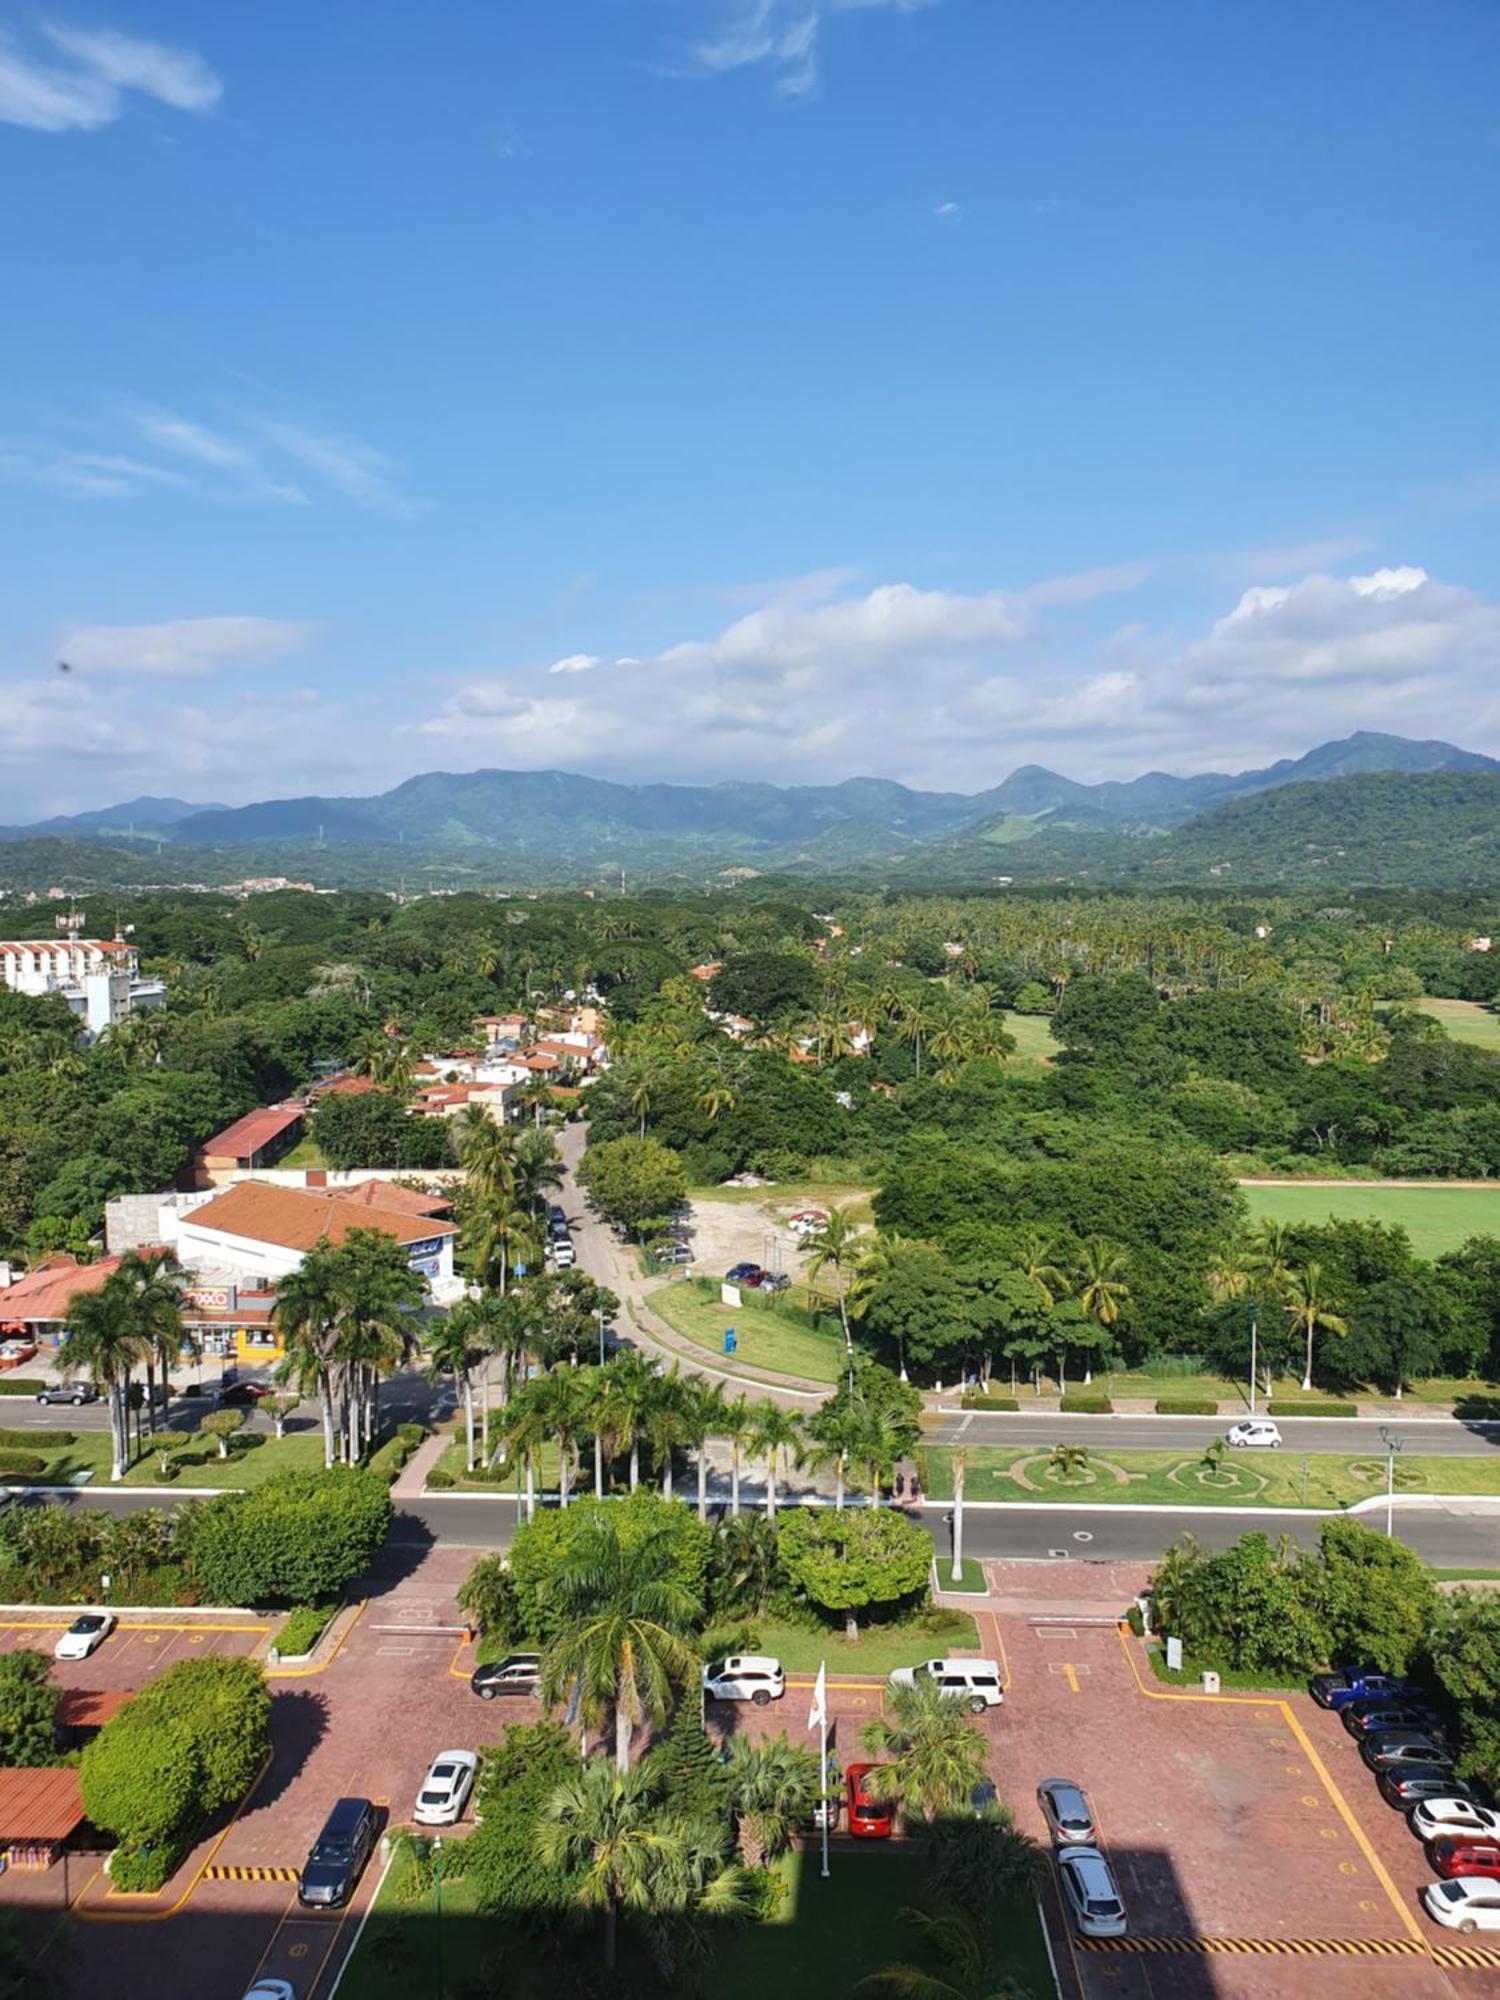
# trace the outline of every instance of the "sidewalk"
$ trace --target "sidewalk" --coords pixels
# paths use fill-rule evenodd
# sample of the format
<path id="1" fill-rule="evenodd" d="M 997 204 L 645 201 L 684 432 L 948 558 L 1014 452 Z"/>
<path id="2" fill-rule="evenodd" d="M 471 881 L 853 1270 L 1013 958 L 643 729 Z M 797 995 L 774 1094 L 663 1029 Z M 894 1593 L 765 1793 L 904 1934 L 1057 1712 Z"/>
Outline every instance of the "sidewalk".
<path id="1" fill-rule="evenodd" d="M 392 1485 L 391 1496 L 393 1502 L 421 1499 L 425 1489 L 428 1474 L 436 1465 L 452 1439 L 448 1432 L 438 1432 L 426 1438 L 410 1457 Z"/>

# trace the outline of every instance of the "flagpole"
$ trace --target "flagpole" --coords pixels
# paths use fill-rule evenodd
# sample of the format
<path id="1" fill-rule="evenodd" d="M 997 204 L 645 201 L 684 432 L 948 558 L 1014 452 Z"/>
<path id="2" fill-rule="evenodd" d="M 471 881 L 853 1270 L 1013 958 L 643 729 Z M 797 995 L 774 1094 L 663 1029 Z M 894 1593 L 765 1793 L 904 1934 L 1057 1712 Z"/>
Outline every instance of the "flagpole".
<path id="1" fill-rule="evenodd" d="M 829 1875 L 829 1829 L 830 1809 L 828 1795 L 828 1756 L 826 1704 L 825 1700 L 820 1729 L 821 1745 L 821 1783 L 823 1796 L 822 1825 L 822 1856 L 821 1877 L 826 1880 Z"/>
<path id="2" fill-rule="evenodd" d="M 828 1750 L 826 1682 L 826 1661 L 821 1661 L 815 1684 L 813 1700 L 808 1719 L 808 1727 L 820 1726 L 820 1818 L 822 1837 L 822 1858 L 821 1875 L 824 1880 L 829 1877 L 829 1835 L 830 1807 L 828 1792 Z"/>

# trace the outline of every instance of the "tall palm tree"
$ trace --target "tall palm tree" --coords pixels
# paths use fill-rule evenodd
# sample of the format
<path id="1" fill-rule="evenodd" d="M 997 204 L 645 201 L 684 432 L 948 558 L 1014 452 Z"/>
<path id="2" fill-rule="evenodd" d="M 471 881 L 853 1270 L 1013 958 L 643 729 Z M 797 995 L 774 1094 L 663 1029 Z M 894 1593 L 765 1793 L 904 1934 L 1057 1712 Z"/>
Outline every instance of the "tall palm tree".
<path id="1" fill-rule="evenodd" d="M 848 1471 L 851 1463 L 861 1463 L 868 1425 L 869 1410 L 860 1399 L 830 1398 L 808 1420 L 804 1428 L 804 1464 L 815 1473 L 831 1467 L 836 1475 L 835 1508 L 840 1512 L 844 1508 Z"/>
<path id="2" fill-rule="evenodd" d="M 495 1288 L 504 1299 L 512 1271 L 517 1265 L 539 1266 L 542 1258 L 541 1238 L 535 1214 L 517 1201 L 512 1191 L 500 1194 L 493 1203 L 481 1198 L 469 1211 L 463 1239 L 469 1267 L 480 1284 Z"/>
<path id="3" fill-rule="evenodd" d="M 462 1401 L 465 1415 L 467 1470 L 472 1473 L 475 1466 L 475 1421 L 474 1372 L 487 1356 L 487 1324 L 479 1300 L 462 1299 L 432 1324 L 427 1335 L 428 1381 L 435 1381 L 442 1374 L 452 1374 Z"/>
<path id="4" fill-rule="evenodd" d="M 646 1432 L 650 1413 L 660 1394 L 661 1382 L 654 1363 L 637 1349 L 624 1349 L 613 1357 L 601 1371 L 606 1386 L 602 1393 L 598 1414 L 605 1419 L 604 1428 L 614 1437 L 617 1449 L 623 1446 L 629 1452 L 629 1485 L 632 1492 L 639 1486 L 640 1440 Z"/>
<path id="5" fill-rule="evenodd" d="M 793 1453 L 793 1463 L 801 1463 L 800 1449 L 802 1430 L 799 1418 L 767 1399 L 756 1406 L 752 1441 L 755 1449 L 764 1454 L 767 1466 L 767 1478 L 765 1503 L 767 1520 L 774 1522 L 776 1518 L 778 1474 L 783 1452 Z"/>
<path id="6" fill-rule="evenodd" d="M 859 1232 L 849 1208 L 832 1207 L 829 1211 L 821 1231 L 810 1242 L 807 1259 L 807 1274 L 810 1281 L 816 1282 L 826 1267 L 831 1268 L 839 1277 L 837 1298 L 847 1357 L 852 1357 L 852 1339 L 849 1320 L 849 1307 L 845 1277 L 858 1254 Z"/>
<path id="7" fill-rule="evenodd" d="M 453 1119 L 453 1142 L 458 1161 L 465 1171 L 466 1187 L 479 1205 L 490 1207 L 503 1204 L 516 1190 L 516 1135 L 511 1129 L 497 1122 L 486 1107 L 470 1103 Z"/>
<path id="8" fill-rule="evenodd" d="M 182 1302 L 187 1273 L 170 1252 L 145 1253 L 133 1250 L 125 1253 L 112 1279 L 129 1301 L 129 1310 L 142 1345 L 142 1356 L 146 1377 L 146 1408 L 149 1428 L 154 1429 L 157 1410 L 156 1384 L 158 1369 L 164 1386 L 180 1358 L 186 1338 L 182 1315 Z"/>
<path id="9" fill-rule="evenodd" d="M 745 1393 L 741 1392 L 736 1398 L 724 1400 L 717 1422 L 717 1432 L 731 1447 L 731 1489 L 730 1518 L 738 1518 L 741 1510 L 740 1489 L 742 1455 L 756 1434 L 756 1414 Z"/>
<path id="10" fill-rule="evenodd" d="M 1279 1295 L 1283 1290 L 1294 1266 L 1295 1250 L 1288 1224 L 1269 1218 L 1262 1218 L 1256 1230 L 1247 1260 L 1249 1274 L 1270 1295 Z"/>
<path id="11" fill-rule="evenodd" d="M 537 1450 L 554 1436 L 554 1403 L 550 1393 L 555 1378 L 543 1376 L 522 1386 L 507 1405 L 503 1433 L 507 1448 L 518 1453 L 524 1469 L 526 1518 L 529 1523 L 535 1516 L 535 1463 Z"/>
<path id="12" fill-rule="evenodd" d="M 133 1371 L 145 1358 L 147 1343 L 138 1324 L 128 1289 L 114 1284 L 117 1273 L 112 1273 L 98 1291 L 76 1297 L 70 1309 L 70 1334 L 60 1358 L 65 1375 L 85 1374 L 96 1389 L 107 1395 L 111 1433 L 111 1480 L 123 1479 L 130 1457 L 129 1424 L 130 1392 Z"/>
<path id="13" fill-rule="evenodd" d="M 877 1762 L 868 1779 L 872 1795 L 894 1801 L 908 1821 L 927 1822 L 965 1810 L 973 1790 L 985 1777 L 986 1741 L 969 1723 L 962 1705 L 924 1675 L 911 1686 L 892 1685 L 885 1694 L 889 1714 L 870 1720 L 861 1733 L 862 1747 Z"/>
<path id="14" fill-rule="evenodd" d="M 1068 1280 L 1056 1243 L 1039 1229 L 1029 1228 L 1020 1233 L 1012 1252 L 1012 1264 L 1035 1286 L 1042 1305 L 1049 1309 L 1068 1291 Z"/>
<path id="15" fill-rule="evenodd" d="M 1326 1291 L 1322 1269 L 1318 1261 L 1310 1260 L 1302 1268 L 1288 1271 L 1284 1286 L 1284 1309 L 1293 1329 L 1305 1338 L 1305 1365 L 1302 1386 L 1304 1391 L 1311 1391 L 1314 1345 L 1317 1334 L 1326 1333 L 1341 1337 L 1347 1335 L 1348 1323 L 1338 1312 L 1336 1303 Z"/>
<path id="16" fill-rule="evenodd" d="M 692 1384 L 681 1379 L 679 1365 L 675 1363 L 668 1374 L 657 1378 L 653 1394 L 644 1413 L 643 1432 L 661 1469 L 662 1496 L 667 1499 L 674 1497 L 673 1453 L 677 1447 L 691 1443 L 694 1429 L 693 1403 L 697 1399 Z"/>
<path id="17" fill-rule="evenodd" d="M 324 1435 L 325 1469 L 334 1465 L 336 1453 L 333 1377 L 342 1303 L 330 1246 L 324 1241 L 307 1254 L 298 1269 L 279 1280 L 271 1318 L 283 1343 L 284 1357 L 276 1369 L 277 1382 L 294 1384 L 302 1394 L 318 1399 Z"/>
<path id="18" fill-rule="evenodd" d="M 543 1657 L 539 1689 L 546 1702 L 559 1702 L 576 1693 L 578 1713 L 586 1729 L 600 1727 L 607 1711 L 613 1714 L 616 1769 L 629 1769 L 632 1738 L 643 1721 L 661 1722 L 670 1710 L 674 1689 L 695 1678 L 699 1662 L 687 1636 L 702 1613 L 702 1604 L 673 1574 L 669 1530 L 657 1530 L 630 1546 L 622 1542 L 616 1522 L 607 1511 L 581 1534 L 553 1580 L 552 1600 L 562 1619 L 561 1632 Z"/>
<path id="19" fill-rule="evenodd" d="M 722 1434 L 726 1403 L 722 1389 L 718 1384 L 699 1379 L 682 1383 L 681 1424 L 681 1442 L 694 1452 L 696 1469 L 696 1510 L 699 1521 L 707 1520 L 708 1440 Z"/>

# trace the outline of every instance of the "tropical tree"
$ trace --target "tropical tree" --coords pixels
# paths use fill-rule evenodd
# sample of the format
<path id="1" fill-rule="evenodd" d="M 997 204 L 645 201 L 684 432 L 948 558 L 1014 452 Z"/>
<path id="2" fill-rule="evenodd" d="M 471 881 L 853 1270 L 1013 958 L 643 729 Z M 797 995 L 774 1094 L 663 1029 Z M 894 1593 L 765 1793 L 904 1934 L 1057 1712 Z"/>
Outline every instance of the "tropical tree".
<path id="1" fill-rule="evenodd" d="M 1042 1306 L 1050 1310 L 1068 1291 L 1067 1272 L 1058 1246 L 1045 1232 L 1033 1227 L 1023 1231 L 1017 1239 L 1012 1252 L 1012 1264 L 1035 1287 Z"/>
<path id="2" fill-rule="evenodd" d="M 516 1191 L 516 1134 L 494 1118 L 487 1106 L 469 1103 L 456 1115 L 452 1128 L 455 1154 L 466 1175 L 466 1189 L 480 1205 L 494 1207 Z"/>
<path id="3" fill-rule="evenodd" d="M 742 1456 L 756 1435 L 757 1423 L 756 1411 L 742 1391 L 736 1398 L 724 1400 L 716 1425 L 717 1433 L 729 1444 L 731 1456 L 731 1487 L 730 1518 L 739 1518 L 741 1509 L 740 1487 Z"/>
<path id="4" fill-rule="evenodd" d="M 1055 1470 L 1062 1479 L 1069 1480 L 1087 1468 L 1089 1457 L 1088 1447 L 1079 1444 L 1059 1443 L 1053 1447 L 1048 1460 L 1049 1468 Z"/>
<path id="5" fill-rule="evenodd" d="M 837 1274 L 839 1281 L 836 1295 L 847 1355 L 853 1355 L 846 1278 L 857 1256 L 859 1232 L 850 1209 L 835 1207 L 830 1209 L 822 1228 L 808 1245 L 807 1272 L 809 1281 L 815 1283 L 827 1267 Z"/>
<path id="6" fill-rule="evenodd" d="M 672 1575 L 668 1531 L 659 1528 L 631 1545 L 622 1541 L 617 1525 L 606 1515 L 579 1534 L 553 1581 L 552 1599 L 563 1619 L 562 1631 L 542 1659 L 540 1686 L 544 1701 L 555 1702 L 576 1697 L 577 1711 L 586 1728 L 601 1727 L 606 1713 L 613 1713 L 616 1768 L 629 1769 L 632 1737 L 643 1721 L 663 1722 L 672 1704 L 673 1690 L 695 1678 L 699 1661 L 687 1637 L 703 1611 L 698 1598 Z"/>
<path id="7" fill-rule="evenodd" d="M 1310 1260 L 1302 1268 L 1288 1271 L 1283 1288 L 1284 1311 L 1293 1330 L 1305 1340 L 1305 1363 L 1302 1387 L 1307 1392 L 1312 1386 L 1314 1344 L 1318 1334 L 1347 1335 L 1348 1326 L 1326 1289 L 1322 1270 L 1318 1261 Z"/>
<path id="8" fill-rule="evenodd" d="M 1131 1288 L 1124 1275 L 1128 1263 L 1122 1248 L 1095 1237 L 1086 1240 L 1080 1247 L 1073 1275 L 1078 1303 L 1102 1328 L 1108 1329 L 1117 1323 L 1122 1307 L 1130 1300 Z"/>
<path id="9" fill-rule="evenodd" d="M 730 1800 L 737 1820 L 737 1844 L 745 1866 L 756 1869 L 784 1852 L 797 1830 L 809 1820 L 821 1794 L 820 1760 L 802 1748 L 792 1746 L 784 1733 L 757 1741 L 738 1734 L 730 1740 L 726 1764 Z"/>
<path id="10" fill-rule="evenodd" d="M 929 1822 L 967 1807 L 972 1792 L 985 1778 L 986 1740 L 969 1723 L 962 1705 L 924 1675 L 910 1686 L 896 1684 L 886 1690 L 887 1715 L 872 1719 L 861 1732 L 862 1748 L 877 1762 L 867 1779 L 872 1795 L 892 1801 L 910 1822 Z"/>
<path id="11" fill-rule="evenodd" d="M 752 1438 L 753 1447 L 765 1456 L 767 1467 L 767 1478 L 765 1504 L 767 1520 L 776 1520 L 778 1474 L 783 1452 L 792 1453 L 794 1463 L 801 1464 L 800 1446 L 802 1431 L 799 1419 L 769 1399 L 756 1405 Z"/>
<path id="12" fill-rule="evenodd" d="M 601 1386 L 594 1414 L 597 1435 L 606 1435 L 613 1440 L 613 1452 L 623 1448 L 629 1453 L 629 1486 L 632 1493 L 639 1485 L 640 1445 L 660 1396 L 662 1386 L 655 1362 L 637 1349 L 622 1349 L 599 1371 Z"/>
<path id="13" fill-rule="evenodd" d="M 474 1388 L 474 1372 L 488 1355 L 487 1322 L 478 1301 L 465 1299 L 433 1322 L 427 1334 L 428 1381 L 436 1381 L 440 1375 L 452 1374 L 464 1407 L 466 1439 L 466 1469 L 474 1472 L 476 1432 Z"/>
<path id="14" fill-rule="evenodd" d="M 129 1395 L 133 1371 L 143 1360 L 147 1349 L 126 1290 L 112 1285 L 113 1274 L 97 1292 L 76 1296 L 70 1309 L 70 1335 L 60 1357 L 63 1371 L 69 1377 L 82 1374 L 107 1398 L 111 1436 L 111 1480 L 122 1480 L 130 1462 Z"/>
<path id="15" fill-rule="evenodd" d="M 720 1386 L 702 1379 L 681 1382 L 679 1393 L 679 1441 L 694 1452 L 696 1472 L 696 1511 L 700 1522 L 707 1519 L 708 1440 L 722 1434 L 727 1401 Z"/>

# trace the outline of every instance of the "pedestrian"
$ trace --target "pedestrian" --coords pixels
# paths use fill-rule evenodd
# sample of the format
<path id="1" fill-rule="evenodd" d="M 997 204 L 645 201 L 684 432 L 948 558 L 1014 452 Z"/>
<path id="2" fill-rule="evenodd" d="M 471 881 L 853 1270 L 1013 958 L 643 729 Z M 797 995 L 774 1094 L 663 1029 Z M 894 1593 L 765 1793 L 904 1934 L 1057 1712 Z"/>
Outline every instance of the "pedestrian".
<path id="1" fill-rule="evenodd" d="M 894 1482 L 894 1491 L 895 1497 L 898 1502 L 902 1499 L 905 1483 L 903 1474 L 897 1471 Z"/>

